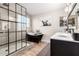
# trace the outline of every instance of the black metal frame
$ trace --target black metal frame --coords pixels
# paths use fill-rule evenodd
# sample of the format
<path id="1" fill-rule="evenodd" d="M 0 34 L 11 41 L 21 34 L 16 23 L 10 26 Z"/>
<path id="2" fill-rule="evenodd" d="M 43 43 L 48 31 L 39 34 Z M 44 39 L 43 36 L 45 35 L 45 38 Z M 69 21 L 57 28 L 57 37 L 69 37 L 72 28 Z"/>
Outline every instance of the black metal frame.
<path id="1" fill-rule="evenodd" d="M 24 47 L 22 46 L 23 44 L 22 44 L 22 41 L 23 39 L 22 39 L 22 33 L 25 32 L 27 33 L 27 30 L 22 30 L 22 24 L 27 24 L 22 22 L 22 16 L 24 16 L 27 17 L 27 12 L 26 12 L 27 11 L 26 8 L 24 6 L 22 6 L 20 4 L 17 3 L 14 3 L 15 4 L 15 11 L 9 9 L 10 4 L 8 3 L 8 9 L 1 6 L 0 6 L 0 8 L 4 9 L 8 11 L 8 20 L 2 19 L 0 18 L 0 21 L 5 21 L 5 22 L 8 22 L 8 27 L 9 27 L 9 22 L 14 23 L 15 24 L 15 31 L 11 31 L 8 29 L 8 32 L 5 32 L 5 33 L 8 33 L 8 54 L 7 55 L 9 55 L 15 52 L 16 51 L 19 50 L 19 49 L 17 49 L 17 42 L 19 41 L 17 40 L 17 34 L 18 32 L 21 32 L 21 39 L 20 40 L 21 41 L 21 48 L 20 49 L 22 49 Z M 10 35 L 9 33 L 15 33 L 15 41 L 14 41 L 15 42 L 15 51 L 12 52 L 10 53 L 10 43 L 12 43 L 12 42 L 10 42 L 9 34 Z M 21 22 L 17 22 L 17 21 L 11 21 L 9 20 L 10 12 L 12 12 L 15 13 L 15 20 L 17 20 L 17 13 L 18 15 L 21 15 Z M 20 31 L 17 31 L 17 23 L 20 23 L 21 24 L 21 30 Z M 19 13 L 17 12 L 17 6 L 20 6 L 21 7 L 21 13 Z M 25 15 L 22 14 L 22 8 L 24 8 L 25 9 Z M 27 45 L 27 42 L 26 42 L 26 45 Z M 2 32 L 0 32 L 1 34 Z M 1 17 L 1 16 L 0 16 Z M 27 29 L 27 28 L 26 29 Z"/>

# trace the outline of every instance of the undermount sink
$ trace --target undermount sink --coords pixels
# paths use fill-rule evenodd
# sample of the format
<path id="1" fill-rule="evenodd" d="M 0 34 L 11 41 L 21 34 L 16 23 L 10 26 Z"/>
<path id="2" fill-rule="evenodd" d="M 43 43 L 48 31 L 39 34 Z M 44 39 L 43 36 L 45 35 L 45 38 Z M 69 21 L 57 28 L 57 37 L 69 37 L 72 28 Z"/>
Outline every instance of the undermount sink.
<path id="1" fill-rule="evenodd" d="M 65 38 L 69 38 L 70 36 L 70 34 L 63 33 L 61 34 L 57 34 L 56 37 Z"/>
<path id="2" fill-rule="evenodd" d="M 62 35 L 58 35 L 58 37 L 68 38 L 66 37 L 68 36 Z"/>

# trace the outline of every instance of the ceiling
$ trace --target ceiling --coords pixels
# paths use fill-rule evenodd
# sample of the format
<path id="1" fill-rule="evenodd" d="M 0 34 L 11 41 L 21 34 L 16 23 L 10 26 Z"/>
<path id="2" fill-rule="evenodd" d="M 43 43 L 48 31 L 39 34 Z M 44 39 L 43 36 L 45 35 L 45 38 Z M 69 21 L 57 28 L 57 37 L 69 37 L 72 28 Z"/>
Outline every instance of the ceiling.
<path id="1" fill-rule="evenodd" d="M 65 3 L 56 3 L 58 4 L 54 3 L 22 3 L 21 5 L 25 6 L 27 9 L 27 13 L 31 15 L 37 15 L 43 13 L 45 13 L 51 11 L 55 11 L 62 10 L 63 8 L 63 11 L 66 5 Z"/>

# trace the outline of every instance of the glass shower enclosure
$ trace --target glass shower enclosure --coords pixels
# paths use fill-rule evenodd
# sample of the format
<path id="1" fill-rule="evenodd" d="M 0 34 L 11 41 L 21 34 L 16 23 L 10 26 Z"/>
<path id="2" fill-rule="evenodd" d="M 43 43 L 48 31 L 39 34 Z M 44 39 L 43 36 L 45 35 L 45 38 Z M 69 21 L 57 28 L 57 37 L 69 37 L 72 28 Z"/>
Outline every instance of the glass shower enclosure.
<path id="1" fill-rule="evenodd" d="M 26 38 L 25 40 L 26 28 L 27 23 L 26 20 L 27 22 L 26 8 L 25 7 L 20 5 L 21 4 L 13 3 L 0 3 L 0 56 L 9 55 L 14 52 L 26 46 Z"/>

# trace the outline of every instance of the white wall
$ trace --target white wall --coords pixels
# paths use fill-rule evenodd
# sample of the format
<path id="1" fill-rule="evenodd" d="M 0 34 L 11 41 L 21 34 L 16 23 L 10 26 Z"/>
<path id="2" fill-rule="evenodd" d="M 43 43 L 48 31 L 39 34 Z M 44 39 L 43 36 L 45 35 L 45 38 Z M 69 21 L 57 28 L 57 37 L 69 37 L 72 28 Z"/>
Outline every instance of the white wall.
<path id="1" fill-rule="evenodd" d="M 27 32 L 32 32 L 32 20 L 31 15 L 28 15 L 30 21 L 29 26 L 28 28 L 27 26 Z"/>
<path id="2" fill-rule="evenodd" d="M 59 24 L 60 16 L 65 16 L 65 14 L 63 10 L 59 10 L 57 11 L 58 10 L 51 12 L 43 14 L 42 14 L 35 16 L 32 17 L 32 29 L 35 33 L 37 31 L 35 30 L 40 30 L 44 35 L 43 39 L 42 40 L 47 42 L 51 41 L 49 40 L 52 35 L 57 32 L 61 30 Z M 53 25 L 51 26 L 42 26 L 42 24 L 41 20 L 49 20 L 49 22 Z"/>

